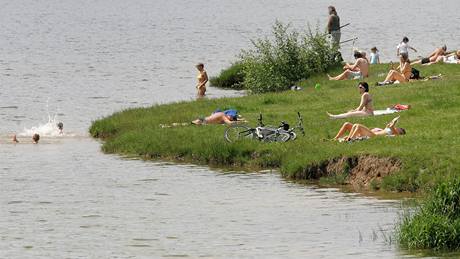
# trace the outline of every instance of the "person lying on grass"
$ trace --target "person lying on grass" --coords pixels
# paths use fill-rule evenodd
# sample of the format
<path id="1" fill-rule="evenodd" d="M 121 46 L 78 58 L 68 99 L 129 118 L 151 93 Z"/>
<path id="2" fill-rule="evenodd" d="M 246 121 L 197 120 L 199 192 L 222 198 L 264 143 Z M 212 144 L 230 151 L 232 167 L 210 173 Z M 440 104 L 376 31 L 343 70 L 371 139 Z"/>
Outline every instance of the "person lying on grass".
<path id="1" fill-rule="evenodd" d="M 434 63 L 439 62 L 439 58 L 446 55 L 447 48 L 446 45 L 441 46 L 443 47 L 437 48 L 427 57 L 419 60 L 415 61 L 410 65 L 419 64 L 430 64 Z"/>
<path id="2" fill-rule="evenodd" d="M 217 110 L 214 112 L 209 116 L 205 118 L 199 118 L 191 122 L 191 123 L 195 125 L 210 124 L 230 124 L 235 123 L 238 119 L 237 111 L 235 110 L 230 110 L 232 109 L 223 111 Z"/>
<path id="3" fill-rule="evenodd" d="M 393 119 L 390 123 L 388 123 L 384 129 L 377 128 L 370 129 L 365 126 L 361 124 L 353 124 L 349 122 L 345 122 L 333 140 L 338 140 L 346 135 L 347 132 L 349 132 L 348 136 L 345 137 L 344 140 L 347 141 L 353 140 L 358 138 L 367 137 L 372 138 L 370 137 L 383 136 L 394 136 L 407 134 L 406 133 L 405 129 L 401 128 L 396 128 L 395 126 L 400 117 L 399 115 Z"/>
<path id="4" fill-rule="evenodd" d="M 377 85 L 383 85 L 397 81 L 401 83 L 408 82 L 412 74 L 412 70 L 410 62 L 407 53 L 401 53 L 400 56 L 400 65 L 395 69 L 390 70 L 385 80 L 382 82 L 377 83 Z"/>
<path id="5" fill-rule="evenodd" d="M 359 106 L 355 109 L 342 114 L 334 115 L 327 112 L 327 113 L 331 119 L 339 119 L 351 117 L 372 116 L 374 111 L 372 102 L 372 98 L 370 94 L 369 93 L 369 85 L 365 82 L 361 82 L 358 84 L 358 88 L 361 95 L 361 101 Z"/>
<path id="6" fill-rule="evenodd" d="M 329 80 L 334 80 L 361 79 L 365 77 L 368 77 L 369 69 L 369 63 L 362 53 L 358 51 L 355 51 L 354 56 L 356 60 L 356 62 L 352 65 L 347 63 L 343 68 L 344 72 L 338 76 L 332 77 L 328 74 Z"/>
<path id="7" fill-rule="evenodd" d="M 453 64 L 460 64 L 460 50 L 458 50 L 454 52 L 443 57 L 442 60 L 444 63 Z"/>
<path id="8" fill-rule="evenodd" d="M 460 64 L 460 50 L 456 50 L 458 51 L 452 52 L 452 53 L 440 56 L 435 60 L 431 62 L 426 64 L 426 65 L 430 65 L 438 63 L 456 64 Z"/>

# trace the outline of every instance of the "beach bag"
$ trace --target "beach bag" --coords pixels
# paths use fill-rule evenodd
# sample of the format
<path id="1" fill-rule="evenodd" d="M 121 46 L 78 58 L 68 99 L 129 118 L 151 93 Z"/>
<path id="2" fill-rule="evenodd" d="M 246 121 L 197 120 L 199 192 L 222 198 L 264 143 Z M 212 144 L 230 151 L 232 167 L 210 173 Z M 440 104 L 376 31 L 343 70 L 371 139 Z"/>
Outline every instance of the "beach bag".
<path id="1" fill-rule="evenodd" d="M 414 68 L 412 68 L 410 79 L 416 79 L 416 80 L 420 79 L 420 71 Z"/>

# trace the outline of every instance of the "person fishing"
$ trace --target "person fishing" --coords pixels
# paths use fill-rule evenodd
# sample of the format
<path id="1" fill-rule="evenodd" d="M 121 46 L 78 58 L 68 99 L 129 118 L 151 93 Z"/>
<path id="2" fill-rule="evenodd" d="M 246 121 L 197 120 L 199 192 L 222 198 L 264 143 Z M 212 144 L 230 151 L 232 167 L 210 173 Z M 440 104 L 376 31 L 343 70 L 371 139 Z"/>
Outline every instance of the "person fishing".
<path id="1" fill-rule="evenodd" d="M 327 27 L 328 34 L 330 35 L 332 40 L 332 44 L 335 46 L 339 46 L 340 42 L 341 35 L 340 26 L 340 19 L 334 6 L 329 6 L 328 8 L 329 12 L 329 15 Z"/>

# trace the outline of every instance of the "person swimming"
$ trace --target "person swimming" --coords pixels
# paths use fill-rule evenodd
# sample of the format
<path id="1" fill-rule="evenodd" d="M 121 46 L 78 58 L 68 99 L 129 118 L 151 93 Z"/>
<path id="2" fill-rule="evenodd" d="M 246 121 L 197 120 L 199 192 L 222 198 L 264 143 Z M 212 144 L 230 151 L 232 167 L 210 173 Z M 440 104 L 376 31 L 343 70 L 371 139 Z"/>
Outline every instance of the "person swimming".
<path id="1" fill-rule="evenodd" d="M 63 132 L 63 124 L 64 123 L 61 122 L 57 123 L 57 127 L 59 130 L 59 134 L 61 134 L 62 136 Z"/>
<path id="2" fill-rule="evenodd" d="M 40 135 L 38 133 L 34 133 L 36 134 L 33 134 L 32 139 L 32 143 L 34 144 L 38 144 L 38 143 L 40 139 Z M 15 143 L 19 143 L 19 139 L 18 141 L 17 136 L 15 133 L 12 137 L 12 142 Z"/>

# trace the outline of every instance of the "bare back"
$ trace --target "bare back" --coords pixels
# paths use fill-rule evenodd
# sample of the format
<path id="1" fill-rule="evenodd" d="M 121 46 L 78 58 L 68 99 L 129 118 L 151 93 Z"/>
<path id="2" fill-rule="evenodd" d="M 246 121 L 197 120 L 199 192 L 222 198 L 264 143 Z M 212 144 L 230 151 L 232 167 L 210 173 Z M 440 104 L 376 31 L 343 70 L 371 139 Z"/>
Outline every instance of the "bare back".
<path id="1" fill-rule="evenodd" d="M 368 112 L 372 112 L 374 111 L 372 102 L 372 98 L 370 94 L 366 92 L 362 94 L 361 100 L 361 104 L 363 107 L 363 111 Z"/>
<path id="2" fill-rule="evenodd" d="M 358 58 L 355 64 L 359 69 L 363 77 L 368 77 L 369 69 L 369 62 L 364 58 Z"/>

